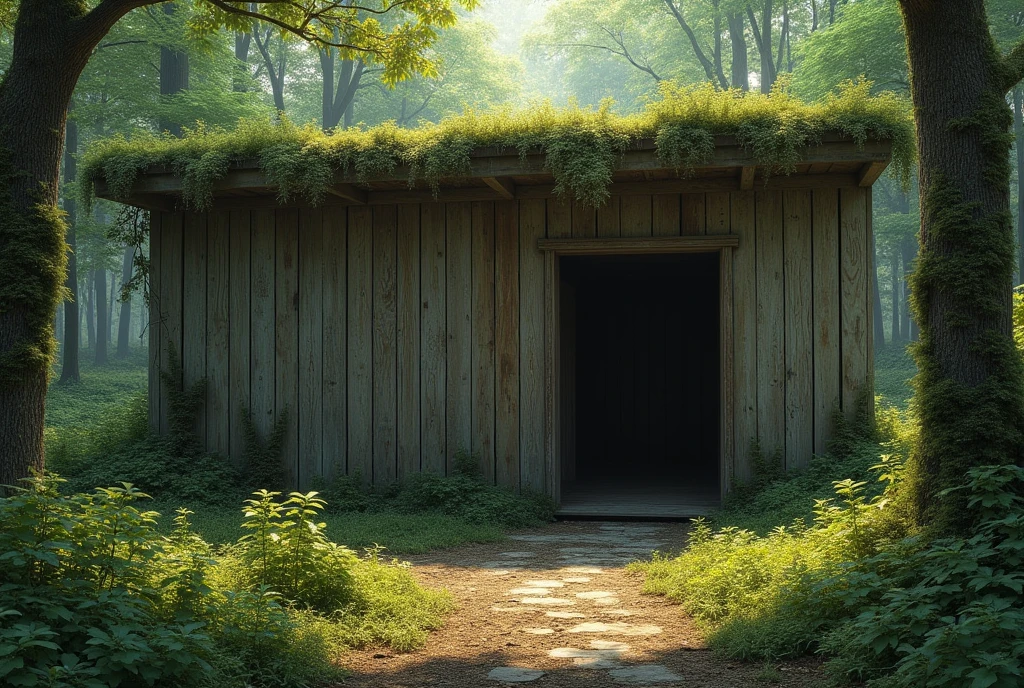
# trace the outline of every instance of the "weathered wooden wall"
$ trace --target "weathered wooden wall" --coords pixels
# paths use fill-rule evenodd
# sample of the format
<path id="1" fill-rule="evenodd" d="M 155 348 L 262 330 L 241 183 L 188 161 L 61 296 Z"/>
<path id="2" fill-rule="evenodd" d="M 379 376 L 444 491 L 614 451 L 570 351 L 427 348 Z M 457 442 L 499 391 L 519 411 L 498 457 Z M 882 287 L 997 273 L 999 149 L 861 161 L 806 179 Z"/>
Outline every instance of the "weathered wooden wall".
<path id="1" fill-rule="evenodd" d="M 417 471 L 449 471 L 458 451 L 478 454 L 484 477 L 500 484 L 551 491 L 552 446 L 574 451 L 571 436 L 552 443 L 545 434 L 545 369 L 552 324 L 545 308 L 555 273 L 536 246 L 537 239 L 739 234 L 739 247 L 725 252 L 730 269 L 722 269 L 723 313 L 733 325 L 723 352 L 723 399 L 733 399 L 733 413 L 723 413 L 724 452 L 735 455 L 723 475 L 749 476 L 753 440 L 794 468 L 825 448 L 835 410 L 851 413 L 870 376 L 870 191 L 858 188 L 616 196 L 598 211 L 554 200 L 485 201 L 294 209 L 246 209 L 193 213 L 154 213 L 152 224 L 150 419 L 155 431 L 168 430 L 167 398 L 157 371 L 168 367 L 168 345 L 180 352 L 185 385 L 207 377 L 208 399 L 194 429 L 209 448 L 238 460 L 242 451 L 241 412 L 248 408 L 265 434 L 287 413 L 284 461 L 290 480 L 304 488 L 315 478 L 360 473 L 366 481 L 388 482 Z M 556 428 L 570 435 L 572 399 L 565 396 Z M 572 371 L 559 370 L 557 380 L 572 381 Z"/>

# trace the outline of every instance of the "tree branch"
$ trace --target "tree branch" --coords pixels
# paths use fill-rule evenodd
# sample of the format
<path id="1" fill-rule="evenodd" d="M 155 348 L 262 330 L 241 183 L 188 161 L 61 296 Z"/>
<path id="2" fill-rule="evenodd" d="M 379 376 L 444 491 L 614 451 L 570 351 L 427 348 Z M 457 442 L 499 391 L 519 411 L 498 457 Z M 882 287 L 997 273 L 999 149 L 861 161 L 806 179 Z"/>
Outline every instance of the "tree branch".
<path id="1" fill-rule="evenodd" d="M 1024 78 L 1024 40 L 1022 40 L 1007 54 L 1003 61 L 1004 67 L 1006 74 L 1006 80 L 1003 85 L 1004 91 L 1009 91 Z"/>
<path id="2" fill-rule="evenodd" d="M 664 4 L 667 6 L 677 22 L 686 34 L 690 42 L 695 55 L 702 66 L 709 81 L 716 82 L 716 76 L 714 72 L 714 66 L 702 50 L 694 32 L 680 12 L 674 0 L 663 0 Z"/>

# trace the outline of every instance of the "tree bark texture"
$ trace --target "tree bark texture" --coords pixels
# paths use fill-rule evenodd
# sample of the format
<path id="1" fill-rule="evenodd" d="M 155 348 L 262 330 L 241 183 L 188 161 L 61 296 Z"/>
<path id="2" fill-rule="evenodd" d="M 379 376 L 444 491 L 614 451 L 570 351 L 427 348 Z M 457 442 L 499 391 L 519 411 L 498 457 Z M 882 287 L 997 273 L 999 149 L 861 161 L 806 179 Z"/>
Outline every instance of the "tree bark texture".
<path id="1" fill-rule="evenodd" d="M 107 360 L 108 324 L 106 272 L 102 269 L 96 269 L 93 274 L 93 279 L 95 291 L 96 321 L 96 330 L 94 354 L 94 364 L 99 365 L 105 365 Z"/>
<path id="2" fill-rule="evenodd" d="M 1019 85 L 1013 90 L 1014 110 L 1014 122 L 1017 182 L 1017 216 L 1018 267 L 1017 284 L 1024 284 L 1024 110 L 1024 86 Z"/>
<path id="3" fill-rule="evenodd" d="M 171 96 L 189 88 L 189 58 L 187 53 L 163 45 L 160 49 L 160 96 Z M 162 130 L 170 132 L 173 136 L 180 136 L 182 132 L 182 123 L 163 119 L 159 125 Z M 163 12 L 167 15 L 173 15 L 176 11 L 175 3 L 166 3 Z"/>
<path id="4" fill-rule="evenodd" d="M 903 274 L 902 305 L 902 318 L 901 331 L 907 341 L 917 341 L 918 335 L 916 320 L 914 320 L 911 305 L 911 277 L 918 252 L 918 237 L 906 237 L 901 243 L 900 249 Z"/>
<path id="5" fill-rule="evenodd" d="M 920 341 L 914 350 L 920 372 L 915 381 L 921 428 L 920 440 L 909 462 L 904 490 L 918 522 L 938 533 L 969 533 L 977 516 L 960 492 L 939 499 L 940 491 L 964 484 L 966 472 L 974 466 L 1024 462 L 1024 365 L 1011 337 L 1011 288 L 1016 259 L 1009 195 L 1012 114 L 1005 98 L 1009 73 L 989 32 L 984 0 L 900 0 L 906 35 L 918 140 L 921 207 L 920 252 L 912 278 L 914 311 L 920 328 Z"/>
<path id="6" fill-rule="evenodd" d="M 128 358 L 129 352 L 130 329 L 132 308 L 131 298 L 121 301 L 118 320 L 117 358 Z M 133 270 L 134 248 L 130 246 L 126 246 L 124 251 L 122 264 L 121 287 L 127 285 L 131 279 Z"/>
<path id="7" fill-rule="evenodd" d="M 749 91 L 749 72 L 747 46 L 745 34 L 745 23 L 743 15 L 738 12 L 727 15 L 728 28 L 732 50 L 731 83 L 733 88 L 738 88 L 744 91 Z"/>
<path id="8" fill-rule="evenodd" d="M 891 340 L 894 344 L 903 340 L 903 335 L 901 329 L 901 319 L 900 315 L 901 311 L 901 296 L 899 273 L 899 255 L 894 251 L 892 255 L 891 264 L 891 283 L 890 281 L 892 300 L 891 323 Z"/>
<path id="9" fill-rule="evenodd" d="M 96 343 L 97 339 L 96 334 L 96 309 L 95 286 L 95 273 L 91 271 L 85 275 L 85 291 L 86 344 L 86 348 L 95 352 Z"/>
<path id="10" fill-rule="evenodd" d="M 67 228 L 68 260 L 67 274 L 65 285 L 69 297 L 64 303 L 64 326 L 60 384 L 80 382 L 79 350 L 80 346 L 80 324 L 76 246 L 77 205 L 74 194 L 66 194 L 64 200 Z M 65 188 L 77 178 L 78 127 L 76 121 L 72 119 L 67 122 L 65 151 L 64 156 L 64 176 Z"/>

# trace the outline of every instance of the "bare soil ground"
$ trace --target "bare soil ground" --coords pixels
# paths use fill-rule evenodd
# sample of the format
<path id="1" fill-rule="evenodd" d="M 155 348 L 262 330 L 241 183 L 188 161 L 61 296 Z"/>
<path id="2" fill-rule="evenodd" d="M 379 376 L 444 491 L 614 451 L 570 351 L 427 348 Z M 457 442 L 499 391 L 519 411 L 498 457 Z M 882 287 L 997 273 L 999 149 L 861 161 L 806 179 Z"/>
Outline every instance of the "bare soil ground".
<path id="1" fill-rule="evenodd" d="M 410 558 L 417 576 L 425 585 L 450 590 L 460 607 L 421 650 L 403 655 L 373 648 L 348 655 L 346 665 L 353 673 L 345 685 L 372 688 L 467 687 L 504 685 L 490 673 L 499 667 L 515 667 L 544 673 L 523 684 L 543 688 L 601 688 L 617 686 L 714 687 L 768 686 L 809 687 L 820 683 L 821 674 L 814 660 L 778 665 L 780 680 L 770 684 L 756 678 L 764 666 L 717 658 L 707 649 L 694 623 L 675 604 L 660 597 L 641 594 L 642 576 L 624 569 L 629 561 L 650 556 L 651 550 L 679 551 L 685 543 L 687 527 L 681 524 L 562 522 L 537 530 L 520 532 L 503 543 L 467 546 Z"/>

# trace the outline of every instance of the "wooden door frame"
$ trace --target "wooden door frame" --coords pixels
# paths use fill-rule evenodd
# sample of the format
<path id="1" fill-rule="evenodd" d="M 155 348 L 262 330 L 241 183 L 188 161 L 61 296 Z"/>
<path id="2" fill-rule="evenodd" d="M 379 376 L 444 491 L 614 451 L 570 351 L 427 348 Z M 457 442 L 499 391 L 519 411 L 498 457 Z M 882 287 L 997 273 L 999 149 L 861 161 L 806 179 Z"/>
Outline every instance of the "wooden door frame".
<path id="1" fill-rule="evenodd" d="M 681 253 L 717 253 L 719 257 L 719 325 L 720 424 L 719 435 L 720 492 L 722 497 L 727 493 L 732 479 L 735 451 L 733 433 L 734 404 L 733 283 L 733 249 L 739 246 L 739 235 L 715 235 L 709 236 L 613 238 L 580 238 L 538 239 L 537 248 L 544 253 L 545 264 L 544 393 L 544 434 L 546 490 L 556 502 L 560 502 L 561 486 L 560 398 L 560 256 L 638 255 L 657 255 Z"/>

